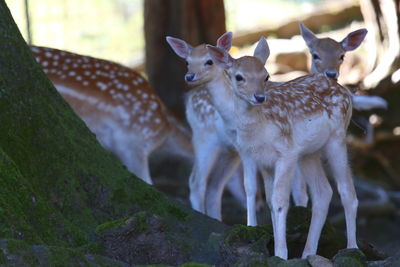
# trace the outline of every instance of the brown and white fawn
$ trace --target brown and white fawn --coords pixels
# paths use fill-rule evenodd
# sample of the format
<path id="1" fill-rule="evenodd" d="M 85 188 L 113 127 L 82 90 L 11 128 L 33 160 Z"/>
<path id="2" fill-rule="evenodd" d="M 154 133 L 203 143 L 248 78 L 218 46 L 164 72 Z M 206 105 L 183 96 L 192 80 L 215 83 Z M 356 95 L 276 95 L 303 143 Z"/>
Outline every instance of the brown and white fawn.
<path id="1" fill-rule="evenodd" d="M 122 162 L 131 171 L 148 183 L 152 183 L 149 168 L 148 158 L 150 154 L 164 144 L 167 151 L 183 157 L 192 158 L 193 154 L 190 138 L 190 131 L 174 118 L 167 110 L 155 92 L 140 74 L 128 68 L 116 63 L 51 48 L 31 46 L 31 50 L 33 54 L 45 73 L 53 83 L 58 91 L 95 135 L 100 143 L 107 149 L 117 155 Z"/>
<path id="2" fill-rule="evenodd" d="M 190 200 L 193 208 L 214 218 L 221 220 L 221 201 L 224 188 L 227 181 L 235 172 L 240 163 L 239 157 L 233 145 L 235 137 L 235 132 L 231 125 L 224 122 L 212 101 L 209 92 L 209 87 L 217 87 L 221 86 L 230 87 L 230 83 L 228 79 L 224 78 L 224 71 L 213 63 L 204 44 L 194 47 L 191 46 L 184 41 L 177 38 L 167 37 L 166 39 L 176 54 L 186 60 L 188 71 L 184 78 L 191 90 L 187 93 L 185 106 L 187 119 L 192 129 L 193 136 L 192 141 L 195 153 L 195 161 L 189 181 L 190 193 Z M 226 33 L 217 40 L 217 46 L 229 52 L 232 42 L 232 33 Z M 224 106 L 227 111 L 232 112 L 233 108 L 233 103 L 227 101 Z M 232 191 L 240 198 L 244 196 L 244 192 L 238 193 L 236 189 Z M 236 186 L 239 190 L 243 187 Z"/>
<path id="3" fill-rule="evenodd" d="M 256 189 L 256 170 L 262 171 L 266 188 L 267 201 L 270 206 L 274 233 L 275 255 L 287 259 L 286 230 L 286 218 L 289 205 L 289 196 L 296 166 L 300 164 L 302 172 L 310 191 L 312 202 L 312 218 L 303 258 L 316 253 L 320 234 L 325 221 L 332 194 L 332 190 L 321 166 L 321 154 L 325 155 L 332 170 L 344 208 L 346 219 L 348 248 L 356 248 L 356 212 L 358 203 L 348 163 L 346 145 L 346 132 L 352 113 L 351 92 L 323 74 L 315 74 L 304 76 L 288 82 L 276 85 L 268 81 L 269 75 L 264 66 L 270 53 L 265 38 L 261 38 L 258 44 L 253 57 L 246 56 L 235 60 L 225 51 L 216 47 L 207 46 L 211 57 L 218 66 L 225 69 L 232 83 L 234 93 L 210 90 L 211 97 L 218 109 L 218 102 L 234 102 L 234 114 L 221 113 L 223 120 L 234 123 L 237 136 L 236 145 L 243 163 L 245 188 L 247 196 L 248 225 L 256 225 L 255 199 Z"/>
<path id="4" fill-rule="evenodd" d="M 301 23 L 300 28 L 301 34 L 309 49 L 312 58 L 311 73 L 323 73 L 329 78 L 337 80 L 339 76 L 339 71 L 345 57 L 346 52 L 352 51 L 359 47 L 367 33 L 367 29 L 359 29 L 348 34 L 342 41 L 338 42 L 330 38 L 317 38 L 314 33 Z M 387 103 L 383 98 L 376 96 L 353 95 L 352 94 L 353 107 L 357 110 L 369 110 L 375 108 L 387 108 Z"/>

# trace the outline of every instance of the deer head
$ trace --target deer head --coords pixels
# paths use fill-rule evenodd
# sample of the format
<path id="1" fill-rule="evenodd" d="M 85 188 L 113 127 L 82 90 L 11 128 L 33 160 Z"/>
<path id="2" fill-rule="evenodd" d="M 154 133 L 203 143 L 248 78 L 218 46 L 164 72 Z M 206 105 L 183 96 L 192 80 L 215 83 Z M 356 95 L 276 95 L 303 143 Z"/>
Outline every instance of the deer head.
<path id="1" fill-rule="evenodd" d="M 212 59 L 216 64 L 218 66 L 226 70 L 232 82 L 233 89 L 236 95 L 247 102 L 251 105 L 257 105 L 262 104 L 265 100 L 265 85 L 268 81 L 269 75 L 264 66 L 269 55 L 269 48 L 265 38 L 261 37 L 254 52 L 254 57 L 247 56 L 236 59 L 232 58 L 227 51 L 213 46 L 207 45 L 207 48 Z"/>
<path id="2" fill-rule="evenodd" d="M 177 55 L 186 60 L 188 70 L 185 76 L 185 80 L 188 84 L 193 86 L 201 84 L 208 82 L 222 71 L 215 65 L 206 48 L 206 45 L 200 45 L 196 47 L 192 47 L 183 40 L 168 36 L 167 35 L 166 40 Z M 220 37 L 217 41 L 217 46 L 225 51 L 229 51 L 232 45 L 232 32 L 227 32 Z"/>
<path id="3" fill-rule="evenodd" d="M 360 29 L 349 33 L 340 43 L 330 38 L 317 38 L 312 31 L 309 30 L 305 25 L 301 23 L 300 28 L 301 34 L 307 45 L 312 56 L 312 73 L 323 73 L 329 78 L 337 80 L 340 67 L 343 62 L 344 58 L 346 52 L 356 49 L 363 41 L 367 33 L 367 29 Z"/>

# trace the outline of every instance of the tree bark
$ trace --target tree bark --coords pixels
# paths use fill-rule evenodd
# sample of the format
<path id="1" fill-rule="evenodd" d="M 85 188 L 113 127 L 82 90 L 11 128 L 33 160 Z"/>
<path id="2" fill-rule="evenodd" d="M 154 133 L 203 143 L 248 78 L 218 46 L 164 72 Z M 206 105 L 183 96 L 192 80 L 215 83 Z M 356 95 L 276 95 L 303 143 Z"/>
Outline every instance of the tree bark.
<path id="1" fill-rule="evenodd" d="M 166 36 L 171 36 L 183 39 L 193 45 L 197 45 L 201 43 L 207 43 L 214 44 L 220 35 L 226 31 L 225 24 L 225 17 L 223 0 L 205 0 L 201 1 L 193 0 L 146 0 L 144 3 L 144 21 L 146 48 L 146 71 L 150 84 L 158 93 L 168 108 L 174 112 L 177 116 L 182 118 L 184 113 L 184 107 L 183 96 L 186 86 L 183 78 L 186 71 L 184 60 L 178 57 L 170 48 L 165 39 Z"/>

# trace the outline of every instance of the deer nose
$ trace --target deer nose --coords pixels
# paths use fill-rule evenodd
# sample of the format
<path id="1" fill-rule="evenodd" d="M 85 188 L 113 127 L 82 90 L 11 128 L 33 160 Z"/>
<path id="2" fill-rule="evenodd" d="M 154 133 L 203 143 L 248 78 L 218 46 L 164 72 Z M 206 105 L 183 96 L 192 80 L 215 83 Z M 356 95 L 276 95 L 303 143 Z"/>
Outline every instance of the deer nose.
<path id="1" fill-rule="evenodd" d="M 257 102 L 261 104 L 262 103 L 264 102 L 266 98 L 264 94 L 254 94 L 254 97 Z"/>
<path id="2" fill-rule="evenodd" d="M 193 73 L 187 73 L 185 76 L 185 80 L 188 82 L 190 82 L 194 80 L 195 74 Z"/>
<path id="3" fill-rule="evenodd" d="M 334 71 L 326 71 L 325 73 L 327 77 L 333 79 L 337 79 L 338 75 L 338 72 Z"/>

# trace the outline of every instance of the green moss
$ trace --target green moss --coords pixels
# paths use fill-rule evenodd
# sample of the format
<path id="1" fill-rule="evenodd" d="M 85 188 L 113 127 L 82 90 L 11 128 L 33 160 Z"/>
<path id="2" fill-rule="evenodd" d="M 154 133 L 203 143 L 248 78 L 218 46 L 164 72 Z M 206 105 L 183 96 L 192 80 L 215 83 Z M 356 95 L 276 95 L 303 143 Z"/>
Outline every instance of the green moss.
<path id="1" fill-rule="evenodd" d="M 263 239 L 268 243 L 271 237 L 270 235 L 272 230 L 270 226 L 259 226 L 255 227 L 240 225 L 234 225 L 230 230 L 225 233 L 224 240 L 227 244 L 231 245 L 235 243 L 242 242 L 253 242 L 260 239 Z"/>
<path id="2" fill-rule="evenodd" d="M 121 226 L 122 225 L 126 224 L 127 220 L 131 217 L 127 217 L 125 218 L 108 222 L 102 224 L 96 227 L 95 233 L 99 235 L 100 235 L 106 231 L 112 228 L 116 228 Z"/>
<path id="3" fill-rule="evenodd" d="M 30 246 L 25 242 L 19 240 L 9 239 L 8 238 L 6 248 L 8 252 L 13 253 L 17 253 L 18 251 L 25 250 L 29 249 Z"/>
<path id="4" fill-rule="evenodd" d="M 86 259 L 82 253 L 76 250 L 67 248 L 53 247 L 48 247 L 47 252 L 48 256 L 46 260 L 48 266 L 71 266 L 72 261 L 73 262 L 75 266 L 88 266 L 89 264 Z"/>
<path id="5" fill-rule="evenodd" d="M 10 266 L 14 265 L 15 266 L 39 266 L 39 259 L 33 252 L 32 248 L 25 242 L 20 240 L 10 239 L 5 239 L 0 241 L 0 249 L 4 256 L 5 260 L 5 264 Z"/>
<path id="6" fill-rule="evenodd" d="M 149 211 L 162 217 L 168 216 L 172 216 L 179 220 L 183 221 L 188 219 L 188 213 L 184 211 L 176 205 L 171 203 L 171 200 L 157 191 L 150 187 L 143 188 L 143 189 L 135 195 L 134 203 L 139 206 L 139 209 Z M 136 183 L 145 183 L 142 181 L 136 181 Z"/>
<path id="7" fill-rule="evenodd" d="M 126 266 L 126 264 L 101 256 L 93 254 L 89 254 L 86 252 L 79 249 L 75 249 L 60 247 L 40 245 L 36 245 L 32 246 L 21 240 L 5 239 L 0 239 L 0 263 L 4 266 L 22 266 L 27 267 L 46 266 L 59 267 L 82 266 L 114 267 L 121 266 Z"/>
<path id="8" fill-rule="evenodd" d="M 0 263 L 2 266 L 6 264 L 7 264 L 8 260 L 5 254 L 1 249 L 0 251 Z"/>
<path id="9" fill-rule="evenodd" d="M 338 254 L 333 258 L 334 266 L 337 267 L 366 267 L 367 265 L 366 258 L 362 251 L 358 249 L 342 249 L 344 250 L 340 250 Z"/>
<path id="10" fill-rule="evenodd" d="M 262 262 L 255 262 L 248 265 L 250 267 L 311 267 L 307 260 L 303 259 L 294 259 L 288 260 L 286 261 L 281 258 L 274 256 L 273 257 L 269 257 L 266 261 Z"/>
<path id="11" fill-rule="evenodd" d="M 284 261 L 282 258 L 275 256 L 271 256 L 273 257 L 269 257 L 266 261 L 268 267 L 271 267 L 280 266 L 280 265 L 285 263 L 285 259 Z"/>
<path id="12" fill-rule="evenodd" d="M 286 261 L 285 264 L 282 264 L 281 267 L 311 267 L 307 260 L 303 259 L 293 259 Z"/>
<path id="13" fill-rule="evenodd" d="M 173 216 L 177 219 L 182 221 L 186 221 L 187 220 L 189 215 L 180 208 L 175 205 L 171 204 L 168 204 L 166 207 L 167 214 Z"/>

